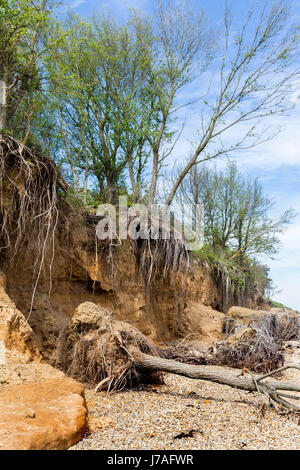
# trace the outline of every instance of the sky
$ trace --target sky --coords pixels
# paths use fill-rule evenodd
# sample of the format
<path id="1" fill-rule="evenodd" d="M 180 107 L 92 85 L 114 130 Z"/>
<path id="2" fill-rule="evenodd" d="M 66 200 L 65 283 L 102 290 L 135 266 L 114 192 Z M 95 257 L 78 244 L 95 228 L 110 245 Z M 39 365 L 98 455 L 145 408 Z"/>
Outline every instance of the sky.
<path id="1" fill-rule="evenodd" d="M 281 246 L 280 251 L 274 260 L 264 259 L 263 261 L 271 267 L 270 275 L 279 291 L 273 296 L 274 300 L 300 311 L 300 80 L 293 97 L 294 109 L 279 118 L 270 116 L 266 127 L 275 129 L 279 124 L 283 130 L 276 138 L 249 151 L 233 156 L 240 170 L 244 173 L 259 178 L 266 194 L 270 196 L 276 203 L 273 209 L 274 216 L 287 209 L 292 208 L 296 211 L 297 217 L 286 233 L 281 236 Z M 72 7 L 77 14 L 88 17 L 95 11 L 102 11 L 109 12 L 121 22 L 125 22 L 128 15 L 128 9 L 133 8 L 142 15 L 153 15 L 154 0 L 68 0 L 65 4 Z M 177 160 L 188 156 L 190 145 L 189 141 L 194 139 L 198 121 L 197 116 L 193 109 L 186 109 L 186 126 L 183 134 L 173 154 L 173 159 Z M 222 17 L 222 13 L 224 4 L 223 0 L 195 0 L 204 9 L 213 26 L 217 26 Z M 231 0 L 230 4 L 236 17 L 246 12 L 251 0 Z M 300 0 L 288 0 L 294 9 L 294 19 L 300 23 Z M 193 94 L 201 84 L 196 83 L 186 93 Z M 235 135 L 232 134 L 228 137 L 234 139 Z M 182 96 L 183 101 L 188 96 Z"/>

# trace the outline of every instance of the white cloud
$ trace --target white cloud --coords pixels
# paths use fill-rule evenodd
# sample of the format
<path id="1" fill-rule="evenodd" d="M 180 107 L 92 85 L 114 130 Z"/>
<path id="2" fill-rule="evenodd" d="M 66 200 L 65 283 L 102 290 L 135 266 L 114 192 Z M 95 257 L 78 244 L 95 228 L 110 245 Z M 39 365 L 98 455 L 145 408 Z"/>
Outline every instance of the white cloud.
<path id="1" fill-rule="evenodd" d="M 76 0 L 70 4 L 70 7 L 75 9 L 76 8 L 85 3 L 86 3 L 86 0 Z"/>
<path id="2" fill-rule="evenodd" d="M 119 17 L 123 16 L 126 18 L 130 9 L 134 9 L 141 14 L 149 9 L 149 0 L 105 0 L 98 3 L 97 7 L 111 12 L 115 16 Z"/>

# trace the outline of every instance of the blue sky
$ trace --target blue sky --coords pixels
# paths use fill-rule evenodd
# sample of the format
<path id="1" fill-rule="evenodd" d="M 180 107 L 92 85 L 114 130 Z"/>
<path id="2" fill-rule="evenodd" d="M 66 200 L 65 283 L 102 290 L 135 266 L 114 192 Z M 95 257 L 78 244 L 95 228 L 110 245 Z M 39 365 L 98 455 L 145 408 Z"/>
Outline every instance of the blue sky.
<path id="1" fill-rule="evenodd" d="M 234 156 L 240 169 L 244 172 L 260 179 L 267 194 L 277 202 L 274 208 L 274 215 L 291 207 L 295 209 L 298 214 L 294 224 L 281 236 L 282 244 L 281 249 L 275 260 L 264 260 L 271 268 L 271 275 L 275 285 L 282 291 L 274 296 L 276 300 L 300 311 L 300 82 L 293 99 L 296 107 L 285 116 L 269 118 L 268 127 L 276 127 L 279 123 L 283 128 L 282 133 L 273 140 L 247 152 Z M 68 0 L 66 4 L 72 6 L 76 13 L 87 17 L 94 11 L 100 10 L 108 11 L 120 21 L 126 21 L 129 8 L 133 8 L 142 14 L 152 15 L 155 2 L 151 0 Z M 190 148 L 189 139 L 195 140 L 195 132 L 197 128 L 197 118 L 192 110 L 186 110 L 187 124 L 181 140 L 175 150 L 173 158 L 177 160 L 188 155 Z M 204 9 L 212 24 L 216 26 L 221 19 L 224 4 L 223 0 L 195 0 Z M 231 5 L 236 16 L 247 10 L 250 0 L 231 0 Z M 290 2 L 294 8 L 294 18 L 300 22 L 300 0 Z M 193 92 L 198 85 L 194 83 L 194 88 L 188 91 Z"/>

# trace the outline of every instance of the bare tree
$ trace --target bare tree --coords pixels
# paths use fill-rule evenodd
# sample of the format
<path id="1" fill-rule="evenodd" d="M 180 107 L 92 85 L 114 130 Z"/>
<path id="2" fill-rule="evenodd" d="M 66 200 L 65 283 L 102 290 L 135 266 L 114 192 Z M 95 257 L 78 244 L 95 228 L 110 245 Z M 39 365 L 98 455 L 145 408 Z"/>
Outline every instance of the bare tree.
<path id="1" fill-rule="evenodd" d="M 299 44 L 299 35 L 296 27 L 291 24 L 290 8 L 283 2 L 278 1 L 271 4 L 267 2 L 262 6 L 255 2 L 251 3 L 250 9 L 244 22 L 237 33 L 231 12 L 227 7 L 224 14 L 224 37 L 219 36 L 220 50 L 212 64 L 214 71 L 218 66 L 218 71 L 213 80 L 217 90 L 211 91 L 205 100 L 198 96 L 198 102 L 202 104 L 201 113 L 201 122 L 198 133 L 199 139 L 185 165 L 171 188 L 166 200 L 166 206 L 170 205 L 181 183 L 192 167 L 198 164 L 238 150 L 250 149 L 274 137 L 278 133 L 273 131 L 259 130 L 268 117 L 287 111 L 291 108 L 290 94 L 294 91 L 296 80 L 299 76 L 299 69 L 293 63 Z M 164 66 L 167 71 L 169 90 L 165 96 L 165 106 L 162 112 L 161 129 L 164 128 L 175 111 L 175 99 L 177 92 L 195 77 L 194 68 L 198 61 L 203 44 L 207 44 L 204 37 L 203 19 L 196 10 L 190 11 L 191 4 L 178 5 L 171 2 L 167 3 L 160 1 L 158 11 L 158 25 L 164 53 Z M 153 161 L 152 178 L 149 193 L 149 202 L 153 201 L 158 174 L 165 159 L 162 149 L 159 133 L 153 145 Z M 240 136 L 227 145 L 225 139 L 233 128 L 237 129 Z"/>
<path id="2" fill-rule="evenodd" d="M 148 193 L 148 205 L 152 204 L 156 195 L 158 177 L 165 161 L 175 146 L 171 143 L 170 148 L 166 150 L 164 144 L 171 141 L 173 136 L 169 127 L 176 112 L 181 108 L 192 103 L 188 102 L 176 107 L 176 99 L 179 92 L 195 78 L 203 73 L 207 66 L 211 56 L 213 37 L 207 26 L 207 20 L 204 11 L 191 3 L 186 1 L 174 4 L 172 0 L 165 1 L 159 0 L 157 4 L 157 22 L 156 63 L 153 75 L 153 89 L 156 96 L 157 124 L 148 138 L 152 152 L 152 171 L 150 185 Z"/>

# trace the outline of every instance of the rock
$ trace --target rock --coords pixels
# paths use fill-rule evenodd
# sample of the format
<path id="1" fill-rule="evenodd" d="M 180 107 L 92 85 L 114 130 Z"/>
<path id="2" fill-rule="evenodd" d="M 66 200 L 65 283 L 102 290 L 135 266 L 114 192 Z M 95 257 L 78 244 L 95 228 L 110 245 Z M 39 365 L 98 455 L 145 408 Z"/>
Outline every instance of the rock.
<path id="1" fill-rule="evenodd" d="M 182 329 L 182 336 L 187 336 L 188 334 L 200 336 L 201 340 L 211 343 L 220 340 L 223 336 L 223 328 L 225 316 L 224 314 L 200 303 L 194 302 L 188 302 L 182 314 L 178 319 L 178 324 Z"/>
<path id="2" fill-rule="evenodd" d="M 104 309 L 97 305 L 91 302 L 84 302 L 77 307 L 74 313 L 72 320 L 73 326 L 78 329 L 89 329 L 98 328 L 102 324 L 104 316 L 108 313 Z"/>
<path id="3" fill-rule="evenodd" d="M 288 315 L 288 316 L 293 317 L 297 317 L 297 313 L 294 311 L 289 309 L 279 308 L 272 308 L 271 311 L 271 313 L 275 314 L 281 319 L 282 319 Z"/>
<path id="4" fill-rule="evenodd" d="M 229 317 L 233 319 L 239 323 L 241 323 L 245 326 L 249 326 L 249 324 L 253 321 L 257 321 L 261 320 L 264 315 L 269 315 L 271 311 L 255 310 L 251 310 L 246 308 L 233 306 L 235 307 L 231 307 L 227 314 L 228 316 Z"/>
<path id="5" fill-rule="evenodd" d="M 86 429 L 86 408 L 83 385 L 76 382 L 72 379 L 65 377 L 46 380 L 41 384 L 18 385 L 9 387 L 0 393 L 0 450 L 62 450 L 67 449 L 82 439 Z"/>
<path id="6" fill-rule="evenodd" d="M 54 368 L 49 364 L 38 362 L 17 362 L 18 356 L 12 351 L 6 350 L 6 361 L 4 365 L 0 365 L 0 392 L 6 388 L 14 385 L 39 384 L 47 380 L 57 378 L 63 379 L 65 376 L 63 372 Z"/>
<path id="7" fill-rule="evenodd" d="M 4 274 L 0 271 L 0 339 L 8 350 L 15 351 L 18 357 L 18 360 L 22 362 L 29 362 L 35 360 L 40 360 L 40 354 L 34 340 L 32 330 L 24 316 L 16 307 L 16 306 L 6 293 L 5 278 Z"/>
<path id="8" fill-rule="evenodd" d="M 88 419 L 88 429 L 90 433 L 95 433 L 99 431 L 102 431 L 110 427 L 114 424 L 114 421 L 109 417 L 105 416 L 97 417 L 89 414 Z"/>

